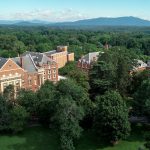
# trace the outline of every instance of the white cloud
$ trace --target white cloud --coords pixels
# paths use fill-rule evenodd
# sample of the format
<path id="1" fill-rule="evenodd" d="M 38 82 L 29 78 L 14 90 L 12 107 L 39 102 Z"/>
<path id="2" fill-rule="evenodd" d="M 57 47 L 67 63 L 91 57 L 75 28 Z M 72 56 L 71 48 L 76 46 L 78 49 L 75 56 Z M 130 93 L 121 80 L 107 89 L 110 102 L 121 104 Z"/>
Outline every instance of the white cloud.
<path id="1" fill-rule="evenodd" d="M 32 11 L 24 11 L 8 14 L 2 17 L 2 15 L 0 15 L 0 19 L 5 19 L 22 20 L 35 20 L 33 19 L 44 20 L 54 22 L 72 21 L 88 18 L 86 14 L 83 14 L 70 8 L 71 9 L 57 10 L 48 10 L 50 9 L 44 10 L 40 9 L 36 9 Z"/>

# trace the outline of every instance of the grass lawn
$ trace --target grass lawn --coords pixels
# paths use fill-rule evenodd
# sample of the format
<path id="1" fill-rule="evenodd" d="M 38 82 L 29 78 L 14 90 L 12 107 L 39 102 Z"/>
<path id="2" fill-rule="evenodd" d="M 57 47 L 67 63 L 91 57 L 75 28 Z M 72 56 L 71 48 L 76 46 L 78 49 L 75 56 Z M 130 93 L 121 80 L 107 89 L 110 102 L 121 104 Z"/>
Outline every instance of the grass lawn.
<path id="1" fill-rule="evenodd" d="M 0 150 L 58 150 L 59 148 L 58 140 L 56 134 L 52 131 L 49 130 L 42 127 L 35 127 L 27 129 L 22 133 L 17 135 L 1 135 L 0 138 Z M 91 133 L 85 132 L 87 133 L 84 133 L 80 140 L 76 143 L 77 145 L 77 150 L 138 150 L 138 147 L 142 145 L 143 145 L 144 141 L 143 140 L 143 135 L 140 133 L 133 134 L 125 141 L 121 141 L 118 145 L 114 146 L 116 147 L 106 146 L 108 144 L 99 144 L 103 142 L 98 142 L 98 141 Z"/>

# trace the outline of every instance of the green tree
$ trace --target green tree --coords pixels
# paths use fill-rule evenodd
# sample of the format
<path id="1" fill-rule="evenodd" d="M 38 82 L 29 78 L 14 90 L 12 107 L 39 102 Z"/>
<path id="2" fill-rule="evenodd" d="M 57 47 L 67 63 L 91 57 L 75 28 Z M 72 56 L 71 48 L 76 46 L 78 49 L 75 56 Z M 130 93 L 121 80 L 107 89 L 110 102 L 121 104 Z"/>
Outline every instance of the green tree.
<path id="1" fill-rule="evenodd" d="M 111 89 L 118 90 L 122 95 L 127 92 L 127 87 L 130 85 L 131 81 L 131 76 L 129 72 L 130 72 L 133 67 L 133 66 L 135 63 L 134 58 L 135 60 L 136 56 L 135 53 L 125 48 L 124 48 L 117 47 L 113 48 L 104 52 L 104 53 L 100 55 L 98 60 L 97 63 L 94 64 L 93 68 L 90 73 L 90 77 L 91 91 L 93 94 L 93 95 L 100 94 L 104 94 L 105 92 L 106 91 Z"/>
<path id="2" fill-rule="evenodd" d="M 16 93 L 15 92 L 14 85 L 8 85 L 4 90 L 3 95 L 6 99 L 8 102 L 9 100 L 9 102 L 14 104 L 15 103 L 15 99 Z"/>
<path id="3" fill-rule="evenodd" d="M 11 122 L 10 117 L 9 106 L 7 102 L 6 98 L 4 98 L 1 94 L 0 96 L 0 131 L 8 130 L 9 129 L 9 125 Z"/>
<path id="4" fill-rule="evenodd" d="M 58 90 L 60 94 L 65 96 L 70 97 L 76 102 L 78 106 L 81 106 L 85 108 L 85 110 L 88 110 L 88 108 L 90 105 L 89 95 L 88 94 L 81 86 L 77 85 L 78 84 L 74 81 L 69 79 L 65 80 L 61 80 L 57 85 L 57 92 Z"/>
<path id="5" fill-rule="evenodd" d="M 55 110 L 54 111 L 55 105 L 54 107 L 55 101 L 57 98 L 55 100 L 55 97 L 57 97 L 57 94 L 55 85 L 51 82 L 47 80 L 41 87 L 37 93 L 37 99 L 38 97 L 37 106 L 37 112 L 41 122 L 48 125 L 50 122 L 50 118 L 52 117 Z"/>
<path id="6" fill-rule="evenodd" d="M 99 135 L 105 138 L 109 141 L 116 142 L 126 137 L 130 132 L 130 124 L 128 120 L 128 110 L 124 101 L 118 92 L 114 91 L 108 91 L 102 96 L 98 96 L 96 99 L 96 105 L 94 117 L 94 128 Z"/>
<path id="7" fill-rule="evenodd" d="M 70 97 L 75 101 L 77 105 L 83 107 L 84 112 L 85 114 L 84 118 L 81 123 L 82 126 L 88 128 L 90 125 L 91 127 L 91 122 L 90 122 L 92 118 L 93 102 L 90 100 L 89 95 L 89 94 L 82 86 L 78 85 L 76 81 L 69 79 L 65 80 L 63 80 L 58 83 L 57 87 L 57 91 L 59 91 L 60 95 L 67 96 L 65 97 Z"/>
<path id="8" fill-rule="evenodd" d="M 143 81 L 148 79 L 150 74 L 150 70 L 143 70 L 145 71 L 140 72 L 142 71 L 138 72 L 134 72 L 132 75 L 132 80 L 131 85 L 129 90 L 130 94 L 134 94 L 138 89 L 141 85 Z"/>
<path id="9" fill-rule="evenodd" d="M 61 149 L 64 150 L 75 150 L 74 144 L 74 140 L 80 137 L 80 136 L 82 129 L 79 124 L 80 120 L 82 120 L 84 115 L 84 111 L 82 107 L 78 106 L 74 100 L 71 97 L 67 96 L 61 96 L 56 106 L 55 113 L 53 119 L 56 123 L 58 128 L 58 131 L 60 138 Z"/>
<path id="10" fill-rule="evenodd" d="M 13 47 L 14 51 L 15 51 L 19 54 L 20 54 L 24 53 L 27 49 L 23 42 L 21 41 L 16 41 L 14 44 L 14 49 Z"/>
<path id="11" fill-rule="evenodd" d="M 29 90 L 25 90 L 23 89 L 21 90 L 20 90 L 18 94 L 17 99 L 18 104 L 22 106 L 26 109 L 29 114 L 30 112 L 30 115 L 32 115 L 36 113 L 37 109 L 37 100 L 38 102 L 36 93 L 33 92 Z"/>
<path id="12" fill-rule="evenodd" d="M 12 131 L 16 133 L 17 132 L 18 132 L 22 131 L 27 123 L 28 114 L 24 107 L 17 105 L 15 106 L 14 106 L 10 112 L 11 117 L 11 121 L 10 128 Z"/>
<path id="13" fill-rule="evenodd" d="M 48 43 L 40 43 L 36 46 L 37 52 L 44 52 L 49 51 L 53 49 L 52 47 L 53 46 Z"/>
<path id="14" fill-rule="evenodd" d="M 149 117 L 150 115 L 150 79 L 146 79 L 148 80 L 144 80 L 141 85 L 135 93 L 134 96 L 134 100 L 133 109 L 135 113 L 136 114 L 141 116 L 145 115 Z"/>
<path id="15" fill-rule="evenodd" d="M 146 148 L 150 150 L 150 133 L 149 131 L 146 135 L 145 140 L 146 138 L 146 143 L 144 144 Z"/>
<path id="16" fill-rule="evenodd" d="M 60 74 L 64 75 L 74 80 L 78 85 L 82 87 L 88 92 L 89 88 L 90 90 L 89 82 L 89 78 L 87 73 L 78 68 L 77 69 L 77 65 L 76 62 L 70 62 L 68 63 L 67 63 L 65 67 L 60 69 Z"/>

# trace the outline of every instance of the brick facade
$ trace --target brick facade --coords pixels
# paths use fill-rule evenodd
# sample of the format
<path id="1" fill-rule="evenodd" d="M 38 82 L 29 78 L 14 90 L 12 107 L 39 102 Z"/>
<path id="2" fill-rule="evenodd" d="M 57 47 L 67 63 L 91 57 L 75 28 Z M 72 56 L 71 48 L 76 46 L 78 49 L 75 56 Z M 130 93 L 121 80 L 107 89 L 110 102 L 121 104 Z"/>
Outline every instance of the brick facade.
<path id="1" fill-rule="evenodd" d="M 7 86 L 10 85 L 14 85 L 14 87 L 15 91 L 16 91 L 22 88 L 27 89 L 34 91 L 38 90 L 43 83 L 47 80 L 49 80 L 53 82 L 57 82 L 58 80 L 58 67 L 57 63 L 52 60 L 48 58 L 47 59 L 46 61 L 41 60 L 41 62 L 36 62 L 36 60 L 34 60 L 34 55 L 26 54 L 25 56 L 21 56 L 21 57 L 5 59 L 6 58 L 0 58 L 0 92 L 2 93 Z M 40 58 L 44 59 L 47 57 L 45 56 L 40 55 L 43 56 Z M 31 63 L 32 61 L 32 65 Z"/>
<path id="2" fill-rule="evenodd" d="M 49 51 L 50 52 L 45 52 L 44 54 L 53 60 L 58 64 L 58 68 L 61 68 L 65 66 L 67 62 L 72 61 L 74 61 L 74 53 L 69 53 L 68 51 L 68 47 L 66 46 L 59 46 L 58 45 L 57 50 Z"/>
<path id="3" fill-rule="evenodd" d="M 82 58 L 78 60 L 77 67 L 81 69 L 86 72 L 90 72 L 89 71 L 92 67 L 94 62 L 95 63 L 96 62 L 100 53 L 101 52 L 91 52 L 93 53 L 88 53 L 87 55 L 80 57 Z"/>

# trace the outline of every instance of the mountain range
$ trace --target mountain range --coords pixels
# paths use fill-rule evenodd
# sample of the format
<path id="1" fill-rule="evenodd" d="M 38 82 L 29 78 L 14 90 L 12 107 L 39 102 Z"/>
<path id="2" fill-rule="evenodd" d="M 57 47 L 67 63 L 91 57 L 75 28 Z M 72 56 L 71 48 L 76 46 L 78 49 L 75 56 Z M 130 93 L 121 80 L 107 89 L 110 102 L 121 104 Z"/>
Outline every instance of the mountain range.
<path id="1" fill-rule="evenodd" d="M 41 25 L 50 26 L 136 26 L 143 27 L 145 26 L 150 27 L 150 21 L 135 17 L 129 16 L 131 17 L 124 17 L 112 18 L 104 17 L 89 19 L 82 20 L 71 22 L 51 22 L 39 20 L 21 20 L 0 20 L 0 25 L 10 25 L 27 26 L 43 26 Z"/>

